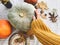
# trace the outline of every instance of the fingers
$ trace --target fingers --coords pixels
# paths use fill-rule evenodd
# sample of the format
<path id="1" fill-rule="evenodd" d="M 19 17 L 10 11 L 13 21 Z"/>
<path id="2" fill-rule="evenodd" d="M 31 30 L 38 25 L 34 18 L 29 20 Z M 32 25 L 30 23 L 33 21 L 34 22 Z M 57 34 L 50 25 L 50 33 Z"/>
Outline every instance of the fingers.
<path id="1" fill-rule="evenodd" d="M 37 19 L 35 18 L 37 17 L 33 16 L 33 20 Z"/>
<path id="2" fill-rule="evenodd" d="M 37 8 L 35 11 L 37 19 L 40 19 L 40 12 L 39 14 Z"/>
<path id="3" fill-rule="evenodd" d="M 37 9 L 35 10 L 36 16 L 33 16 L 33 20 L 40 19 L 40 12 L 39 14 Z"/>

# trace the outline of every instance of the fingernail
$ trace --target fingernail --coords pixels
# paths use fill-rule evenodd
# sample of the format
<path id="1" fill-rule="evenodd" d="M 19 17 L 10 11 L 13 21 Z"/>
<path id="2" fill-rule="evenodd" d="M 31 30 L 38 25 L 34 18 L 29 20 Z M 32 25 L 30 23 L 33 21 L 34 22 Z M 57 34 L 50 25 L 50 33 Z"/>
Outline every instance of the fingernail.
<path id="1" fill-rule="evenodd" d="M 35 16 L 33 16 L 33 20 L 35 20 Z"/>

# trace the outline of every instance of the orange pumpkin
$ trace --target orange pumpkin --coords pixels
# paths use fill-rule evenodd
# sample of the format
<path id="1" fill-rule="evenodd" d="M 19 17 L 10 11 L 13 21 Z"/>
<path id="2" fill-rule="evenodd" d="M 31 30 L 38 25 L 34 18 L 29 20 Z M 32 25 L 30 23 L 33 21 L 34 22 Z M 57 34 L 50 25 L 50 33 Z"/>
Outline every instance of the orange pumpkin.
<path id="1" fill-rule="evenodd" d="M 11 27 L 10 23 L 6 20 L 0 20 L 0 39 L 3 39 L 8 37 L 11 33 Z"/>
<path id="2" fill-rule="evenodd" d="M 37 3 L 37 0 L 25 0 L 23 1 L 34 5 Z"/>

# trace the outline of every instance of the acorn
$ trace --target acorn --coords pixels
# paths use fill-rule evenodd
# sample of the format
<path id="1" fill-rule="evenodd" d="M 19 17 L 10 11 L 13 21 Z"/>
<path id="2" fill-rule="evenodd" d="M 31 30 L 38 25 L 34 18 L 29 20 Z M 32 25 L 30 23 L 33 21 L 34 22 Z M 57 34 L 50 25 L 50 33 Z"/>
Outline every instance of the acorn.
<path id="1" fill-rule="evenodd" d="M 7 8 L 11 8 L 12 7 L 12 3 L 8 0 L 1 0 L 1 3 Z"/>

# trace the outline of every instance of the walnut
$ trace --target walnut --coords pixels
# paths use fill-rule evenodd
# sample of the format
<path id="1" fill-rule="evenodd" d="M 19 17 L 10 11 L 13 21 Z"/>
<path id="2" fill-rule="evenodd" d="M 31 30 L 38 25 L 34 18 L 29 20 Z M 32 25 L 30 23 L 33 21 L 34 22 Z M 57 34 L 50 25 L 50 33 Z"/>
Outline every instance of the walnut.
<path id="1" fill-rule="evenodd" d="M 48 8 L 46 3 L 42 1 L 36 4 L 36 8 L 39 8 L 43 10 L 47 10 Z"/>

